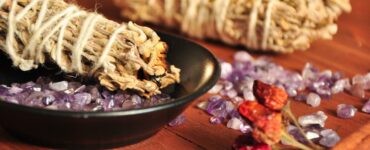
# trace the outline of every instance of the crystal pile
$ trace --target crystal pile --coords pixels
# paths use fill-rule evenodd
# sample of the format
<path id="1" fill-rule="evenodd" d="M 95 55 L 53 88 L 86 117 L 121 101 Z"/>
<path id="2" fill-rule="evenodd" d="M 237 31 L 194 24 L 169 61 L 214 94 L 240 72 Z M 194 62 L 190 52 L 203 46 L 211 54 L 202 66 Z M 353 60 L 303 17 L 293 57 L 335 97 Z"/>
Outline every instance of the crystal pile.
<path id="1" fill-rule="evenodd" d="M 229 128 L 242 131 L 245 133 L 250 132 L 250 126 L 239 114 L 236 108 L 244 101 L 254 101 L 255 97 L 253 93 L 253 85 L 255 80 L 259 80 L 265 83 L 274 85 L 284 89 L 291 98 L 298 101 L 302 101 L 313 107 L 318 107 L 323 100 L 330 99 L 332 95 L 346 91 L 354 96 L 362 98 L 366 97 L 365 91 L 370 89 L 370 72 L 364 75 L 357 75 L 352 78 L 344 78 L 340 72 L 334 72 L 330 70 L 325 70 L 321 71 L 308 62 L 304 67 L 301 72 L 298 72 L 286 69 L 265 57 L 255 59 L 245 51 L 237 51 L 234 56 L 234 60 L 232 63 L 221 61 L 221 74 L 220 79 L 216 85 L 207 92 L 213 95 L 209 99 L 198 104 L 199 108 L 204 110 L 211 115 L 210 120 L 211 124 L 224 124 Z M 324 126 L 327 117 L 323 112 L 319 111 L 317 113 L 299 117 L 299 121 L 306 131 L 307 138 L 317 139 L 317 141 L 322 138 L 322 144 L 327 147 L 331 147 L 331 144 L 337 142 L 328 143 L 327 140 L 335 140 L 340 138 L 325 138 L 320 133 Z M 364 112 L 370 113 L 370 99 L 361 110 Z M 353 116 L 356 113 L 348 113 Z M 326 134 L 329 136 L 335 135 L 333 134 Z M 351 106 L 350 112 L 353 110 Z"/>
<path id="2" fill-rule="evenodd" d="M 12 103 L 43 108 L 56 110 L 77 111 L 105 111 L 124 110 L 147 107 L 168 102 L 174 100 L 169 95 L 163 94 L 153 96 L 149 98 L 144 98 L 134 93 L 131 93 L 127 91 L 123 91 L 111 92 L 98 85 L 87 85 L 72 81 L 71 82 L 65 81 L 54 82 L 50 79 L 45 77 L 41 77 L 35 82 L 31 81 L 26 83 L 18 84 L 20 83 L 14 83 L 9 86 L 5 85 L 0 85 L 0 99 Z"/>

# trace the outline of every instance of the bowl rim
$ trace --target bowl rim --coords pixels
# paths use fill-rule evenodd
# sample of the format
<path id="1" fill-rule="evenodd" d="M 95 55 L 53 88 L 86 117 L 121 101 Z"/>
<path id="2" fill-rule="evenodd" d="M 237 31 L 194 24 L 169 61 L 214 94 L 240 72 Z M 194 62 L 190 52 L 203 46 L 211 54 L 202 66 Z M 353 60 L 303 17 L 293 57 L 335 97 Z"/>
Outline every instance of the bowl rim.
<path id="1" fill-rule="evenodd" d="M 97 112 L 89 111 L 74 111 L 58 110 L 54 110 L 17 104 L 1 100 L 0 101 L 0 105 L 4 105 L 9 108 L 20 109 L 23 111 L 42 114 L 47 115 L 65 117 L 81 118 L 100 117 L 128 116 L 133 115 L 143 114 L 152 112 L 162 110 L 184 104 L 194 100 L 204 94 L 216 84 L 220 76 L 221 72 L 221 68 L 218 60 L 213 53 L 203 46 L 199 44 L 194 41 L 178 35 L 164 31 L 160 31 L 156 30 L 157 34 L 169 36 L 171 38 L 176 38 L 184 41 L 188 43 L 192 43 L 195 46 L 206 52 L 206 53 L 214 64 L 214 72 L 207 82 L 205 83 L 194 92 L 184 96 L 175 99 L 175 100 L 161 104 L 156 105 L 142 108 L 125 110 L 103 111 L 95 111 Z"/>

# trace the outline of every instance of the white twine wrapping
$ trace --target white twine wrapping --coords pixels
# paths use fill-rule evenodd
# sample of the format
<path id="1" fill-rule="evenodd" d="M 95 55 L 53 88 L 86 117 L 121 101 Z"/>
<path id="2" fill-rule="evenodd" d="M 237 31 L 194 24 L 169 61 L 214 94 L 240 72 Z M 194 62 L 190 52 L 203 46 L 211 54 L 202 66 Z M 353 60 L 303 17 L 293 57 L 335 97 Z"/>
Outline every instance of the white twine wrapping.
<path id="1" fill-rule="evenodd" d="M 307 0 L 286 1 L 272 0 L 174 0 L 114 0 L 117 5 L 121 7 L 123 16 L 134 21 L 141 21 L 163 25 L 174 28 L 178 28 L 184 33 L 197 38 L 206 38 L 220 40 L 231 45 L 241 45 L 254 50 L 271 51 L 287 53 L 297 50 L 305 50 L 310 46 L 311 42 L 317 39 L 331 39 L 336 32 L 337 25 L 335 23 L 341 13 L 351 11 L 349 0 L 317 0 L 313 1 Z"/>
<path id="2" fill-rule="evenodd" d="M 124 89 L 133 89 L 138 91 L 141 95 L 148 96 L 160 93 L 159 89 L 174 83 L 179 82 L 179 69 L 173 66 L 167 67 L 165 60 L 166 47 L 155 32 L 148 28 L 139 26 L 131 22 L 120 25 L 103 17 L 96 13 L 89 13 L 73 5 L 67 5 L 63 0 L 0 0 L 1 16 L 2 22 L 0 24 L 3 31 L 7 31 L 5 42 L 0 42 L 4 52 L 12 59 L 13 65 L 20 68 L 21 70 L 26 71 L 36 68 L 45 62 L 46 56 L 52 59 L 65 73 L 75 73 L 84 76 L 93 76 L 99 79 L 100 83 L 110 90 Z M 145 73 L 146 77 L 138 79 L 139 69 Z M 158 82 L 151 81 L 151 76 L 157 76 Z"/>

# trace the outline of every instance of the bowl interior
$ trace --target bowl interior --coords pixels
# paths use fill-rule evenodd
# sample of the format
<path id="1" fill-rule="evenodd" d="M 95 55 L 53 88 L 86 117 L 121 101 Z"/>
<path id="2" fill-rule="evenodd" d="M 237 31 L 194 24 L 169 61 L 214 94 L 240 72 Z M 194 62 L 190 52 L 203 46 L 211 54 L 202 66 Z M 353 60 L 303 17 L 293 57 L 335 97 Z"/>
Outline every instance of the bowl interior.
<path id="1" fill-rule="evenodd" d="M 149 137 L 161 129 L 167 123 L 173 119 L 183 111 L 192 101 L 206 92 L 217 82 L 220 72 L 220 67 L 215 57 L 208 51 L 204 48 L 192 42 L 179 37 L 164 33 L 159 32 L 160 37 L 169 45 L 168 58 L 169 64 L 173 64 L 181 69 L 181 82 L 162 90 L 171 95 L 175 100 L 167 103 L 149 107 L 130 110 L 125 110 L 109 112 L 83 112 L 57 111 L 40 108 L 24 106 L 5 102 L 0 100 L 0 123 L 3 128 L 14 135 L 32 143 L 54 147 L 87 147 L 100 148 L 119 146 L 133 143 Z M 58 79 L 63 79 L 64 77 L 56 66 L 50 65 L 26 72 L 21 71 L 13 67 L 11 62 L 6 55 L 0 53 L 0 84 L 21 83 L 37 79 L 40 76 L 51 76 Z M 23 125 L 26 121 L 27 125 Z"/>
<path id="2" fill-rule="evenodd" d="M 192 42 L 177 36 L 162 32 L 158 32 L 162 40 L 165 41 L 168 45 L 167 61 L 172 64 L 181 69 L 181 83 L 170 86 L 162 90 L 162 92 L 169 94 L 176 99 L 186 98 L 191 97 L 191 99 L 199 96 L 204 93 L 216 83 L 219 76 L 220 69 L 216 59 L 211 53 L 204 48 Z M 14 67 L 13 66 L 11 60 L 5 54 L 1 52 L 0 57 L 0 68 L 2 68 L 0 72 L 0 84 L 22 83 L 30 81 L 34 81 L 41 76 L 47 76 L 57 80 L 62 80 L 69 77 L 62 73 L 58 67 L 52 64 L 47 64 L 34 70 L 28 71 L 22 71 Z M 90 83 L 93 81 L 84 79 L 81 82 Z"/>

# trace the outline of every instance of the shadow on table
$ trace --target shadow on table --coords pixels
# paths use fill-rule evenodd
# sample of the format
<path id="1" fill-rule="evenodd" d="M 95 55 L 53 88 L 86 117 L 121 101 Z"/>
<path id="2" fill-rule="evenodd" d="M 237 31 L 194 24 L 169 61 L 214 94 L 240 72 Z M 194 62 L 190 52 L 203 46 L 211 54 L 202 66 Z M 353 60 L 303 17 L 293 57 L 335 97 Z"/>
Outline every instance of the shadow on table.
<path id="1" fill-rule="evenodd" d="M 10 147 L 12 145 L 20 145 L 18 144 L 22 143 L 13 137 L 8 133 L 1 127 L 0 128 L 0 143 L 1 143 L 0 145 L 5 145 Z M 24 145 L 23 142 L 22 145 Z"/>

